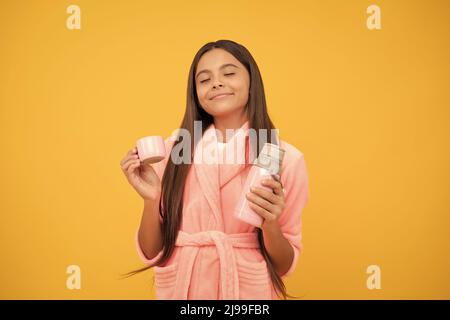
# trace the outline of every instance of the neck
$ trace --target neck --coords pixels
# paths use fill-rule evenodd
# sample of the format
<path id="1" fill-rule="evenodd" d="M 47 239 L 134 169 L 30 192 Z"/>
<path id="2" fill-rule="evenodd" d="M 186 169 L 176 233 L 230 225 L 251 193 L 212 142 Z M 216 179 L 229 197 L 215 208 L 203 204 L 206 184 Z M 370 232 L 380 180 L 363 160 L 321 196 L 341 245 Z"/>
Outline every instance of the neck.
<path id="1" fill-rule="evenodd" d="M 219 130 L 221 132 L 222 136 L 222 138 L 218 137 L 220 143 L 221 142 L 227 142 L 227 140 L 231 139 L 231 137 L 227 137 L 226 134 L 226 130 L 228 129 L 232 129 L 237 130 L 242 127 L 244 123 L 249 120 L 248 119 L 245 111 L 241 114 L 235 113 L 227 116 L 221 117 L 215 117 L 214 119 L 214 123 L 215 129 Z"/>

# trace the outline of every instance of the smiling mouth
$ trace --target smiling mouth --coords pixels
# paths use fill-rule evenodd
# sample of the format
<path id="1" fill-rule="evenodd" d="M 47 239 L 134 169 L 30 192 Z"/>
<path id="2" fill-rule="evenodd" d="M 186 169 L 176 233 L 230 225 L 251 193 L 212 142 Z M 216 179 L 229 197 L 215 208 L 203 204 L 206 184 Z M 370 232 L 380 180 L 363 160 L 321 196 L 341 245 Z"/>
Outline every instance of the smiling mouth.
<path id="1" fill-rule="evenodd" d="M 227 94 L 221 94 L 212 98 L 211 100 L 215 100 L 218 99 L 216 100 L 222 99 L 233 94 L 229 93 Z"/>

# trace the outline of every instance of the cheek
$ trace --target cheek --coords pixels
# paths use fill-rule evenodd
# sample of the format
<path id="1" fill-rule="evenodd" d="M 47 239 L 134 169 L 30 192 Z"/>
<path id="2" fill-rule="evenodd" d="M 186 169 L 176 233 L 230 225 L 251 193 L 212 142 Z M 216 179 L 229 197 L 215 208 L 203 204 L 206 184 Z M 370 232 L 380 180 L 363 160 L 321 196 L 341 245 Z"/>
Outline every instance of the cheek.
<path id="1" fill-rule="evenodd" d="M 207 88 L 206 90 L 205 86 L 197 86 L 197 96 L 200 102 L 203 102 L 207 100 L 206 98 L 207 92 Z"/>
<path id="2" fill-rule="evenodd" d="M 242 103 L 247 103 L 248 98 L 249 90 L 247 83 L 244 81 L 237 81 L 233 83 L 232 82 L 231 87 L 232 87 L 234 92 L 235 92 L 235 96 L 238 101 Z"/>

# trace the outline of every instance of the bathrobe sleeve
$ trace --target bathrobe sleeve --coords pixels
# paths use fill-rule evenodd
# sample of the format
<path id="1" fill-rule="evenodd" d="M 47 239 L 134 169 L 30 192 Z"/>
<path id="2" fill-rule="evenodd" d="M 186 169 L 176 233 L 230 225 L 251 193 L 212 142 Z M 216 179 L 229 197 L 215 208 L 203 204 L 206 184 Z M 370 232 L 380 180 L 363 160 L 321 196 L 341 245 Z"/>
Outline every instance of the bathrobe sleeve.
<path id="1" fill-rule="evenodd" d="M 172 136 L 165 139 L 165 145 L 166 153 L 165 158 L 161 161 L 157 163 L 151 164 L 155 171 L 161 181 L 164 173 L 164 171 L 168 161 L 170 160 L 170 154 L 172 146 L 174 141 Z M 163 250 L 160 251 L 156 256 L 151 259 L 148 259 L 141 248 L 138 236 L 139 227 L 135 235 L 135 242 L 137 250 L 138 255 L 143 262 L 147 265 L 152 265 L 159 259 L 162 254 Z M 159 217 L 160 223 L 162 223 L 162 218 L 160 214 Z"/>
<path id="2" fill-rule="evenodd" d="M 297 153 L 286 166 L 281 174 L 281 181 L 285 190 L 285 207 L 282 213 L 278 219 L 283 235 L 289 242 L 293 248 L 294 252 L 294 256 L 290 269 L 281 277 L 285 277 L 293 273 L 298 262 L 299 256 L 303 249 L 301 227 L 302 229 L 302 212 L 309 198 L 308 176 L 304 157 L 302 153 Z"/>

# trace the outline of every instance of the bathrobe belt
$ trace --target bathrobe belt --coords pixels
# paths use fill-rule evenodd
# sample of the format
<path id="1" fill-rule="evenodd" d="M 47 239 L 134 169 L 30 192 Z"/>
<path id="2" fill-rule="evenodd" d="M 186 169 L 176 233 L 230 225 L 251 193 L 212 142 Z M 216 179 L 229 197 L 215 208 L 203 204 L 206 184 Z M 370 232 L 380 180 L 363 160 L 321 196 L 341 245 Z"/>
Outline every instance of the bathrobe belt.
<path id="1" fill-rule="evenodd" d="M 182 246 L 180 254 L 179 265 L 175 287 L 174 299 L 185 300 L 187 298 L 194 262 L 201 246 L 208 246 L 212 245 L 216 246 L 220 265 L 220 279 L 222 299 L 229 300 L 234 300 L 239 299 L 239 280 L 235 254 L 233 247 L 244 248 L 259 248 L 259 244 L 256 233 L 247 233 L 227 234 L 221 231 L 215 230 L 201 232 L 190 234 L 180 230 L 176 242 L 176 246 Z"/>

